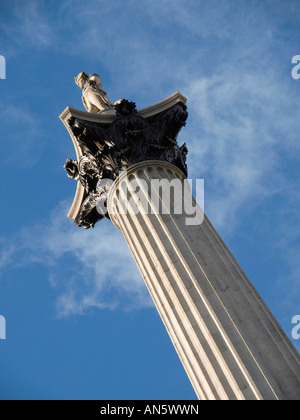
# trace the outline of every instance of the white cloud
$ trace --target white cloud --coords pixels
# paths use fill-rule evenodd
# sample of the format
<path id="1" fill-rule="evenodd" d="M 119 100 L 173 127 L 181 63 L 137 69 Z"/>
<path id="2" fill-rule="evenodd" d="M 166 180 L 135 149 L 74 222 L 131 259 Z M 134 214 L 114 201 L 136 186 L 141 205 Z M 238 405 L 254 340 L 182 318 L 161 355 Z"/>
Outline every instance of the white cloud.
<path id="1" fill-rule="evenodd" d="M 207 179 L 206 187 L 209 191 L 209 202 L 206 201 L 206 208 L 209 209 L 216 225 L 229 228 L 234 226 L 234 221 L 239 219 L 237 214 L 241 206 L 247 204 L 253 208 L 263 199 L 279 191 L 287 181 L 289 174 L 283 175 L 279 170 L 282 153 L 291 149 L 299 152 L 299 147 L 296 143 L 296 132 L 300 129 L 299 120 L 300 107 L 290 103 L 288 87 L 269 75 L 263 73 L 253 74 L 240 73 L 232 67 L 219 74 L 214 74 L 209 77 L 189 81 L 186 87 L 190 115 L 184 135 L 188 137 L 189 149 L 193 151 L 189 158 L 190 176 Z"/>
<path id="2" fill-rule="evenodd" d="M 4 238 L 0 238 L 1 251 L 0 258 L 0 270 L 3 268 L 7 267 L 7 266 L 11 261 L 15 252 L 15 246 L 11 244 L 7 244 L 7 242 Z M 1 275 L 1 271 L 0 273 Z"/>
<path id="3" fill-rule="evenodd" d="M 9 2 L 12 20 L 8 19 L 4 14 L 2 20 L 0 17 L 0 27 L 5 34 L 12 40 L 19 44 L 23 43 L 26 39 L 27 46 L 31 46 L 44 48 L 55 44 L 56 37 L 54 33 L 48 17 L 44 11 L 46 4 L 44 1 L 32 0 L 24 2 L 20 0 L 13 0 Z M 3 9 L 5 11 L 5 5 Z"/>
<path id="4" fill-rule="evenodd" d="M 23 228 L 19 249 L 23 264 L 38 263 L 48 266 L 49 270 L 49 279 L 51 286 L 57 290 L 57 315 L 62 316 L 84 313 L 93 307 L 114 309 L 119 307 L 125 310 L 135 309 L 152 306 L 151 300 L 141 275 L 138 270 L 125 241 L 120 231 L 110 222 L 106 220 L 99 222 L 94 229 L 86 230 L 77 227 L 66 217 L 67 211 L 66 203 L 62 203 L 52 211 L 49 224 L 39 224 L 29 229 Z"/>
<path id="5" fill-rule="evenodd" d="M 0 101 L 0 106 L 1 124 L 0 131 L 2 139 L 4 139 L 2 146 L 2 164 L 13 166 L 17 163 L 19 168 L 28 168 L 34 165 L 38 160 L 45 144 L 44 138 L 45 136 L 41 134 L 42 132 L 39 118 L 32 111 L 27 109 L 19 104 L 18 106 L 12 104 L 12 103 Z"/>

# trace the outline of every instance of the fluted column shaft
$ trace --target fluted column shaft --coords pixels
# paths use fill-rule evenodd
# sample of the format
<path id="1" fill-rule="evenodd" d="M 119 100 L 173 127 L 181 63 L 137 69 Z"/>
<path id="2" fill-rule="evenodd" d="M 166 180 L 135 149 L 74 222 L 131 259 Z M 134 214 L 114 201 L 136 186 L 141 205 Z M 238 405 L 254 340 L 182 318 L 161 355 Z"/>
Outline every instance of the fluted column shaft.
<path id="1" fill-rule="evenodd" d="M 187 220 L 191 220 L 191 214 L 177 214 L 176 201 L 168 215 L 153 208 L 153 203 L 160 203 L 163 209 L 165 203 L 160 190 L 153 186 L 153 180 L 183 180 L 184 176 L 180 170 L 169 163 L 158 161 L 147 161 L 130 167 L 128 171 L 117 178 L 111 189 L 108 202 L 108 209 L 112 221 L 122 232 L 144 279 L 158 311 L 199 399 L 203 400 L 226 399 L 250 400 L 275 399 L 300 399 L 300 364 L 299 355 L 235 259 L 206 216 L 201 224 L 187 224 Z M 192 200 L 191 192 L 183 195 L 177 182 L 171 193 L 187 201 Z M 128 202 L 128 211 L 124 211 L 121 203 Z M 197 213 L 200 218 L 202 210 L 197 206 Z M 144 203 L 148 203 L 148 209 L 143 208 Z"/>

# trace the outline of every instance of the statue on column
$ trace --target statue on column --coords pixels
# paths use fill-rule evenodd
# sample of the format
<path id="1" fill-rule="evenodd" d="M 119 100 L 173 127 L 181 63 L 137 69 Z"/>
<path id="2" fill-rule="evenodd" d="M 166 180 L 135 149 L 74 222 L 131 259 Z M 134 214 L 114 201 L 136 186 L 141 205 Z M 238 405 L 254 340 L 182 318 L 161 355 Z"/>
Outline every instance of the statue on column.
<path id="1" fill-rule="evenodd" d="M 107 95 L 105 91 L 103 90 L 101 80 L 98 74 L 93 73 L 89 76 L 84 72 L 80 72 L 75 78 L 75 82 L 82 91 L 82 100 L 85 107 L 88 112 L 97 113 L 101 112 L 108 109 L 113 109 L 114 105 L 110 100 Z"/>

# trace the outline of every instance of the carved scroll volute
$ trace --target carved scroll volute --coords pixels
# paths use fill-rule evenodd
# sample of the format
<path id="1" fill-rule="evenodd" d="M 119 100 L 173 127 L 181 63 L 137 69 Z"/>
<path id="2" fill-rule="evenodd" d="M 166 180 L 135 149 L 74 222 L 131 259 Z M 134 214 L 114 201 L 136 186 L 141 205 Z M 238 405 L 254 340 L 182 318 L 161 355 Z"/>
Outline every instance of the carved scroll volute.
<path id="1" fill-rule="evenodd" d="M 98 208 L 103 209 L 109 193 L 109 186 L 107 180 L 114 181 L 120 172 L 139 162 L 150 160 L 157 160 L 166 161 L 175 165 L 187 176 L 186 160 L 187 150 L 185 143 L 180 147 L 177 142 L 177 137 L 180 130 L 185 124 L 188 115 L 185 103 L 180 101 L 161 112 L 155 113 L 147 118 L 139 115 L 134 102 L 123 100 L 115 104 L 115 115 L 112 120 L 110 113 L 107 123 L 104 114 L 100 122 L 71 117 L 68 121 L 69 130 L 76 139 L 81 155 L 79 162 L 68 159 L 65 168 L 69 177 L 76 179 L 83 187 L 85 192 L 80 209 L 74 221 L 77 225 L 86 228 L 93 227 L 97 221 L 105 217 L 109 217 L 107 213 L 97 210 L 97 203 L 102 203 Z"/>

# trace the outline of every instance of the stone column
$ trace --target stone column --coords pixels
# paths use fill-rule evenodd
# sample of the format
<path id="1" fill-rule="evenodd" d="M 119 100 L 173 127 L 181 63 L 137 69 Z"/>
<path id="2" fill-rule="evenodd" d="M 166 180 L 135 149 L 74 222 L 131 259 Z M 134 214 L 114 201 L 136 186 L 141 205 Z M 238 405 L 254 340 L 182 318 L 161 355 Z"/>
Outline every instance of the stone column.
<path id="1" fill-rule="evenodd" d="M 115 180 L 110 190 L 108 201 L 109 215 L 114 224 L 122 231 L 160 315 L 197 395 L 200 400 L 288 400 L 300 398 L 300 364 L 299 355 L 231 253 L 206 216 L 200 225 L 186 224 L 191 215 L 183 211 L 181 215 L 171 204 L 170 214 L 163 214 L 162 208 L 167 207 L 162 192 L 153 186 L 153 180 L 182 180 L 181 185 L 186 176 L 176 167 L 166 162 L 152 160 L 135 164 Z M 177 207 L 176 198 L 182 197 L 182 190 L 177 185 L 173 195 Z M 186 203 L 192 200 L 191 191 L 183 197 Z M 158 213 L 155 207 L 160 200 L 162 207 Z M 197 205 L 197 213 L 201 220 L 202 210 Z M 127 211 L 123 209 L 124 202 L 129 204 Z M 150 207 L 145 208 L 145 201 Z"/>
<path id="2" fill-rule="evenodd" d="M 199 399 L 225 399 L 250 400 L 276 399 L 285 400 L 300 399 L 300 364 L 299 355 L 237 262 L 200 208 L 193 199 L 190 191 L 183 188 L 187 174 L 186 156 L 187 150 L 186 144 L 179 146 L 177 139 L 178 133 L 185 124 L 188 116 L 185 97 L 179 91 L 162 101 L 138 111 L 134 102 L 122 100 L 112 108 L 96 114 L 84 112 L 67 107 L 60 117 L 68 130 L 75 148 L 77 160 L 68 159 L 65 165 L 68 176 L 77 181 L 76 194 L 68 216 L 78 225 L 88 230 L 105 217 L 109 218 L 123 233 L 174 345 Z M 171 198 L 161 192 L 158 183 L 153 180 L 172 183 Z M 190 214 L 191 201 L 196 207 L 196 218 Z"/>

